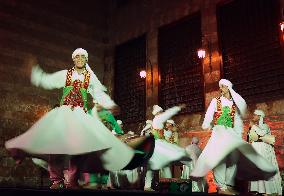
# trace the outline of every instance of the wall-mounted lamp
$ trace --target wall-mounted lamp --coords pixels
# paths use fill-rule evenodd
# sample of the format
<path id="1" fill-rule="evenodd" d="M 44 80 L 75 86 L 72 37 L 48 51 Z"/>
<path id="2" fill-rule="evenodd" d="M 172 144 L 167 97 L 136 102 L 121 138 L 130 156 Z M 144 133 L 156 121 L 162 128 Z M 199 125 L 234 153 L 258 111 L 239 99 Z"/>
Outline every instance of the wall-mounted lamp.
<path id="1" fill-rule="evenodd" d="M 281 20 L 283 21 L 279 23 L 280 28 L 281 32 L 281 37 L 283 42 L 284 40 L 284 20 Z"/>
<path id="2" fill-rule="evenodd" d="M 202 59 L 206 57 L 205 56 L 206 53 L 204 49 L 200 49 L 197 51 L 198 57 L 198 58 Z"/>
<path id="3" fill-rule="evenodd" d="M 142 70 L 139 72 L 139 76 L 144 79 L 144 78 L 148 77 L 148 79 L 146 80 L 151 81 L 150 85 L 152 90 L 152 92 L 154 87 L 153 78 L 153 66 L 151 60 L 147 58 L 146 61 L 146 70 Z M 150 71 L 147 70 L 150 68 Z"/>
<path id="4" fill-rule="evenodd" d="M 284 40 L 284 3 L 282 0 L 281 3 L 281 20 L 279 24 L 281 32 L 281 36 L 283 42 Z"/>
<path id="5" fill-rule="evenodd" d="M 139 74 L 141 78 L 146 78 L 147 73 L 146 72 L 145 70 L 141 70 Z"/>
<path id="6" fill-rule="evenodd" d="M 204 59 L 208 52 L 209 58 L 209 64 L 210 74 L 212 71 L 212 51 L 211 40 L 210 42 L 207 38 L 205 41 L 206 41 L 206 49 L 202 48 L 198 49 L 197 53 L 198 57 L 198 58 L 203 59 Z"/>

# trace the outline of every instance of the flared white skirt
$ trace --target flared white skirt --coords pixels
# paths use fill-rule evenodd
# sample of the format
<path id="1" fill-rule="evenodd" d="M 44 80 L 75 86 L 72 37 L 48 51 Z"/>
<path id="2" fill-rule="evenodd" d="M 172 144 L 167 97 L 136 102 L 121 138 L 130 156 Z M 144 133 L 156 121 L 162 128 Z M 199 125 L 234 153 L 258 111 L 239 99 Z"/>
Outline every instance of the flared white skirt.
<path id="1" fill-rule="evenodd" d="M 170 164 L 171 162 L 185 160 L 191 160 L 185 150 L 185 149 L 180 147 L 176 145 L 160 139 L 156 139 L 155 142 L 155 148 L 152 156 L 149 161 L 149 166 L 151 170 L 159 170 Z"/>
<path id="2" fill-rule="evenodd" d="M 195 177 L 204 177 L 211 170 L 212 170 L 226 158 L 232 154 L 237 152 L 238 156 L 238 160 L 236 160 L 237 170 L 237 178 L 244 180 L 251 180 L 268 179 L 273 176 L 276 172 L 276 168 L 263 157 L 259 154 L 256 151 L 252 146 L 252 145 L 244 141 L 236 134 L 232 128 L 226 128 L 223 126 L 218 125 L 213 128 L 212 134 L 207 144 L 198 159 L 196 164 L 194 168 L 190 174 L 190 176 Z"/>
<path id="3" fill-rule="evenodd" d="M 114 136 L 97 117 L 85 113 L 82 108 L 77 107 L 73 110 L 69 107 L 64 105 L 54 109 L 47 113 L 39 120 L 26 132 L 6 142 L 4 146 L 8 149 L 19 149 L 29 154 L 38 155 L 44 154 L 49 155 L 57 154 L 68 155 L 80 155 L 97 151 L 101 151 L 100 155 L 104 169 L 112 171 L 116 171 L 124 168 L 134 156 L 134 151 L 129 147 Z"/>

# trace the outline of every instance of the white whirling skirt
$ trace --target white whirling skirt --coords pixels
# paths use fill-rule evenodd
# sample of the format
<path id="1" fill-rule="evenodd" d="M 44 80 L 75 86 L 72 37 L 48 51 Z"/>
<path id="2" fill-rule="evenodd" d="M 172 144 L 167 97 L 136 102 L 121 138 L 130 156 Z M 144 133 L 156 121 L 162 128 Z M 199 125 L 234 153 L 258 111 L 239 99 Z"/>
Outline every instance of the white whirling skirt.
<path id="1" fill-rule="evenodd" d="M 67 106 L 62 106 L 52 110 L 46 114 L 27 131 L 21 135 L 14 138 L 6 142 L 5 145 L 7 149 L 19 149 L 31 154 L 37 155 L 38 154 L 45 154 L 80 155 L 97 151 L 101 151 L 100 158 L 102 162 L 104 169 L 112 171 L 116 171 L 122 169 L 130 162 L 134 155 L 134 151 L 129 147 L 114 136 L 104 125 L 99 119 L 90 115 L 85 113 L 82 108 L 76 107 L 73 111 Z"/>
<path id="2" fill-rule="evenodd" d="M 237 178 L 244 180 L 254 180 L 267 179 L 273 176 L 276 172 L 276 168 L 264 158 L 256 152 L 252 145 L 244 141 L 236 134 L 232 128 L 226 128 L 223 126 L 218 125 L 213 128 L 212 134 L 207 144 L 199 157 L 195 166 L 190 176 L 195 177 L 204 177 L 208 172 L 216 167 L 223 159 L 227 157 L 232 153 L 237 151 L 239 155 L 237 166 Z"/>
<path id="3" fill-rule="evenodd" d="M 172 162 L 176 161 L 185 160 L 185 159 L 190 160 L 189 156 L 186 152 L 185 149 L 180 147 L 176 145 L 160 139 L 156 139 L 155 142 L 155 148 L 152 156 L 149 161 L 149 165 L 151 170 L 158 170 L 163 168 L 168 165 Z"/>

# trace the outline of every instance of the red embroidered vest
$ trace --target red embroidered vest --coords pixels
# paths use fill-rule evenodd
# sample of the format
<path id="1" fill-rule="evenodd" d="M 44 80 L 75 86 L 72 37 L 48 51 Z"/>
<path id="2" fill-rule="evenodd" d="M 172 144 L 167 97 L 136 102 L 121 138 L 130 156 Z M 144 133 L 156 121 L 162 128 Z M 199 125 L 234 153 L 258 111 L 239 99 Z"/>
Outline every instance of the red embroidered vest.
<path id="1" fill-rule="evenodd" d="M 84 82 L 83 82 L 79 80 L 78 79 L 72 82 L 72 73 L 74 72 L 75 68 L 73 67 L 67 71 L 66 82 L 65 87 L 69 87 L 71 86 L 73 87 L 68 94 L 64 97 L 63 101 L 63 105 L 66 105 L 71 106 L 72 110 L 73 108 L 78 106 L 84 108 L 85 112 L 87 111 L 86 104 L 85 102 L 87 101 L 85 97 L 83 97 L 87 95 L 82 94 L 82 89 L 84 89 L 86 93 L 86 91 L 89 85 L 90 79 L 90 75 L 89 71 L 85 70 L 84 75 Z"/>

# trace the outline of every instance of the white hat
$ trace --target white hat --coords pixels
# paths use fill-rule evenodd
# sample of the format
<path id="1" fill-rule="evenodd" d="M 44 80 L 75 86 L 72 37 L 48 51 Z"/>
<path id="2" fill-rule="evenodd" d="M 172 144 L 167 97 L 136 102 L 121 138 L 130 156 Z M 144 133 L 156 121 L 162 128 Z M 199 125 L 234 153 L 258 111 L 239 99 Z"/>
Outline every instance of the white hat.
<path id="1" fill-rule="evenodd" d="M 221 84 L 227 86 L 229 90 L 234 102 L 239 110 L 242 117 L 246 117 L 245 116 L 247 109 L 247 105 L 244 99 L 237 93 L 232 89 L 233 84 L 228 80 L 224 79 L 221 79 L 219 82 L 219 86 L 220 88 Z"/>
<path id="2" fill-rule="evenodd" d="M 174 120 L 170 119 L 166 121 L 166 122 L 170 124 L 175 125 L 175 124 Z"/>
<path id="3" fill-rule="evenodd" d="M 254 114 L 261 116 L 263 119 L 265 117 L 265 113 L 261 110 L 257 109 L 254 111 Z"/>
<path id="4" fill-rule="evenodd" d="M 74 59 L 76 55 L 84 55 L 86 58 L 88 62 L 88 54 L 86 50 L 82 48 L 77 48 L 72 54 L 72 59 Z"/>
<path id="5" fill-rule="evenodd" d="M 107 90 L 105 86 L 101 84 L 101 83 L 91 68 L 88 64 L 87 62 L 85 65 L 87 70 L 89 71 L 91 75 L 91 79 L 94 86 L 94 89 L 96 89 L 100 90 L 105 91 Z M 85 56 L 87 61 L 88 61 L 88 54 L 86 50 L 82 48 L 77 48 L 72 54 L 72 59 L 74 59 L 76 55 L 83 55 Z"/>
<path id="6" fill-rule="evenodd" d="M 159 112 L 162 112 L 163 110 L 160 106 L 156 105 L 154 105 L 153 108 L 152 114 L 155 115 Z"/>
<path id="7" fill-rule="evenodd" d="M 259 126 L 262 127 L 263 127 L 264 123 L 264 121 L 265 113 L 261 110 L 258 109 L 254 111 L 254 114 L 258 115 L 260 117 L 259 120 Z"/>
<path id="8" fill-rule="evenodd" d="M 221 84 L 227 86 L 228 88 L 232 88 L 233 84 L 228 80 L 224 79 L 221 79 L 219 82 L 219 86 L 220 88 Z"/>
<path id="9" fill-rule="evenodd" d="M 121 120 L 117 120 L 117 122 L 120 126 L 122 123 L 122 121 Z"/>

